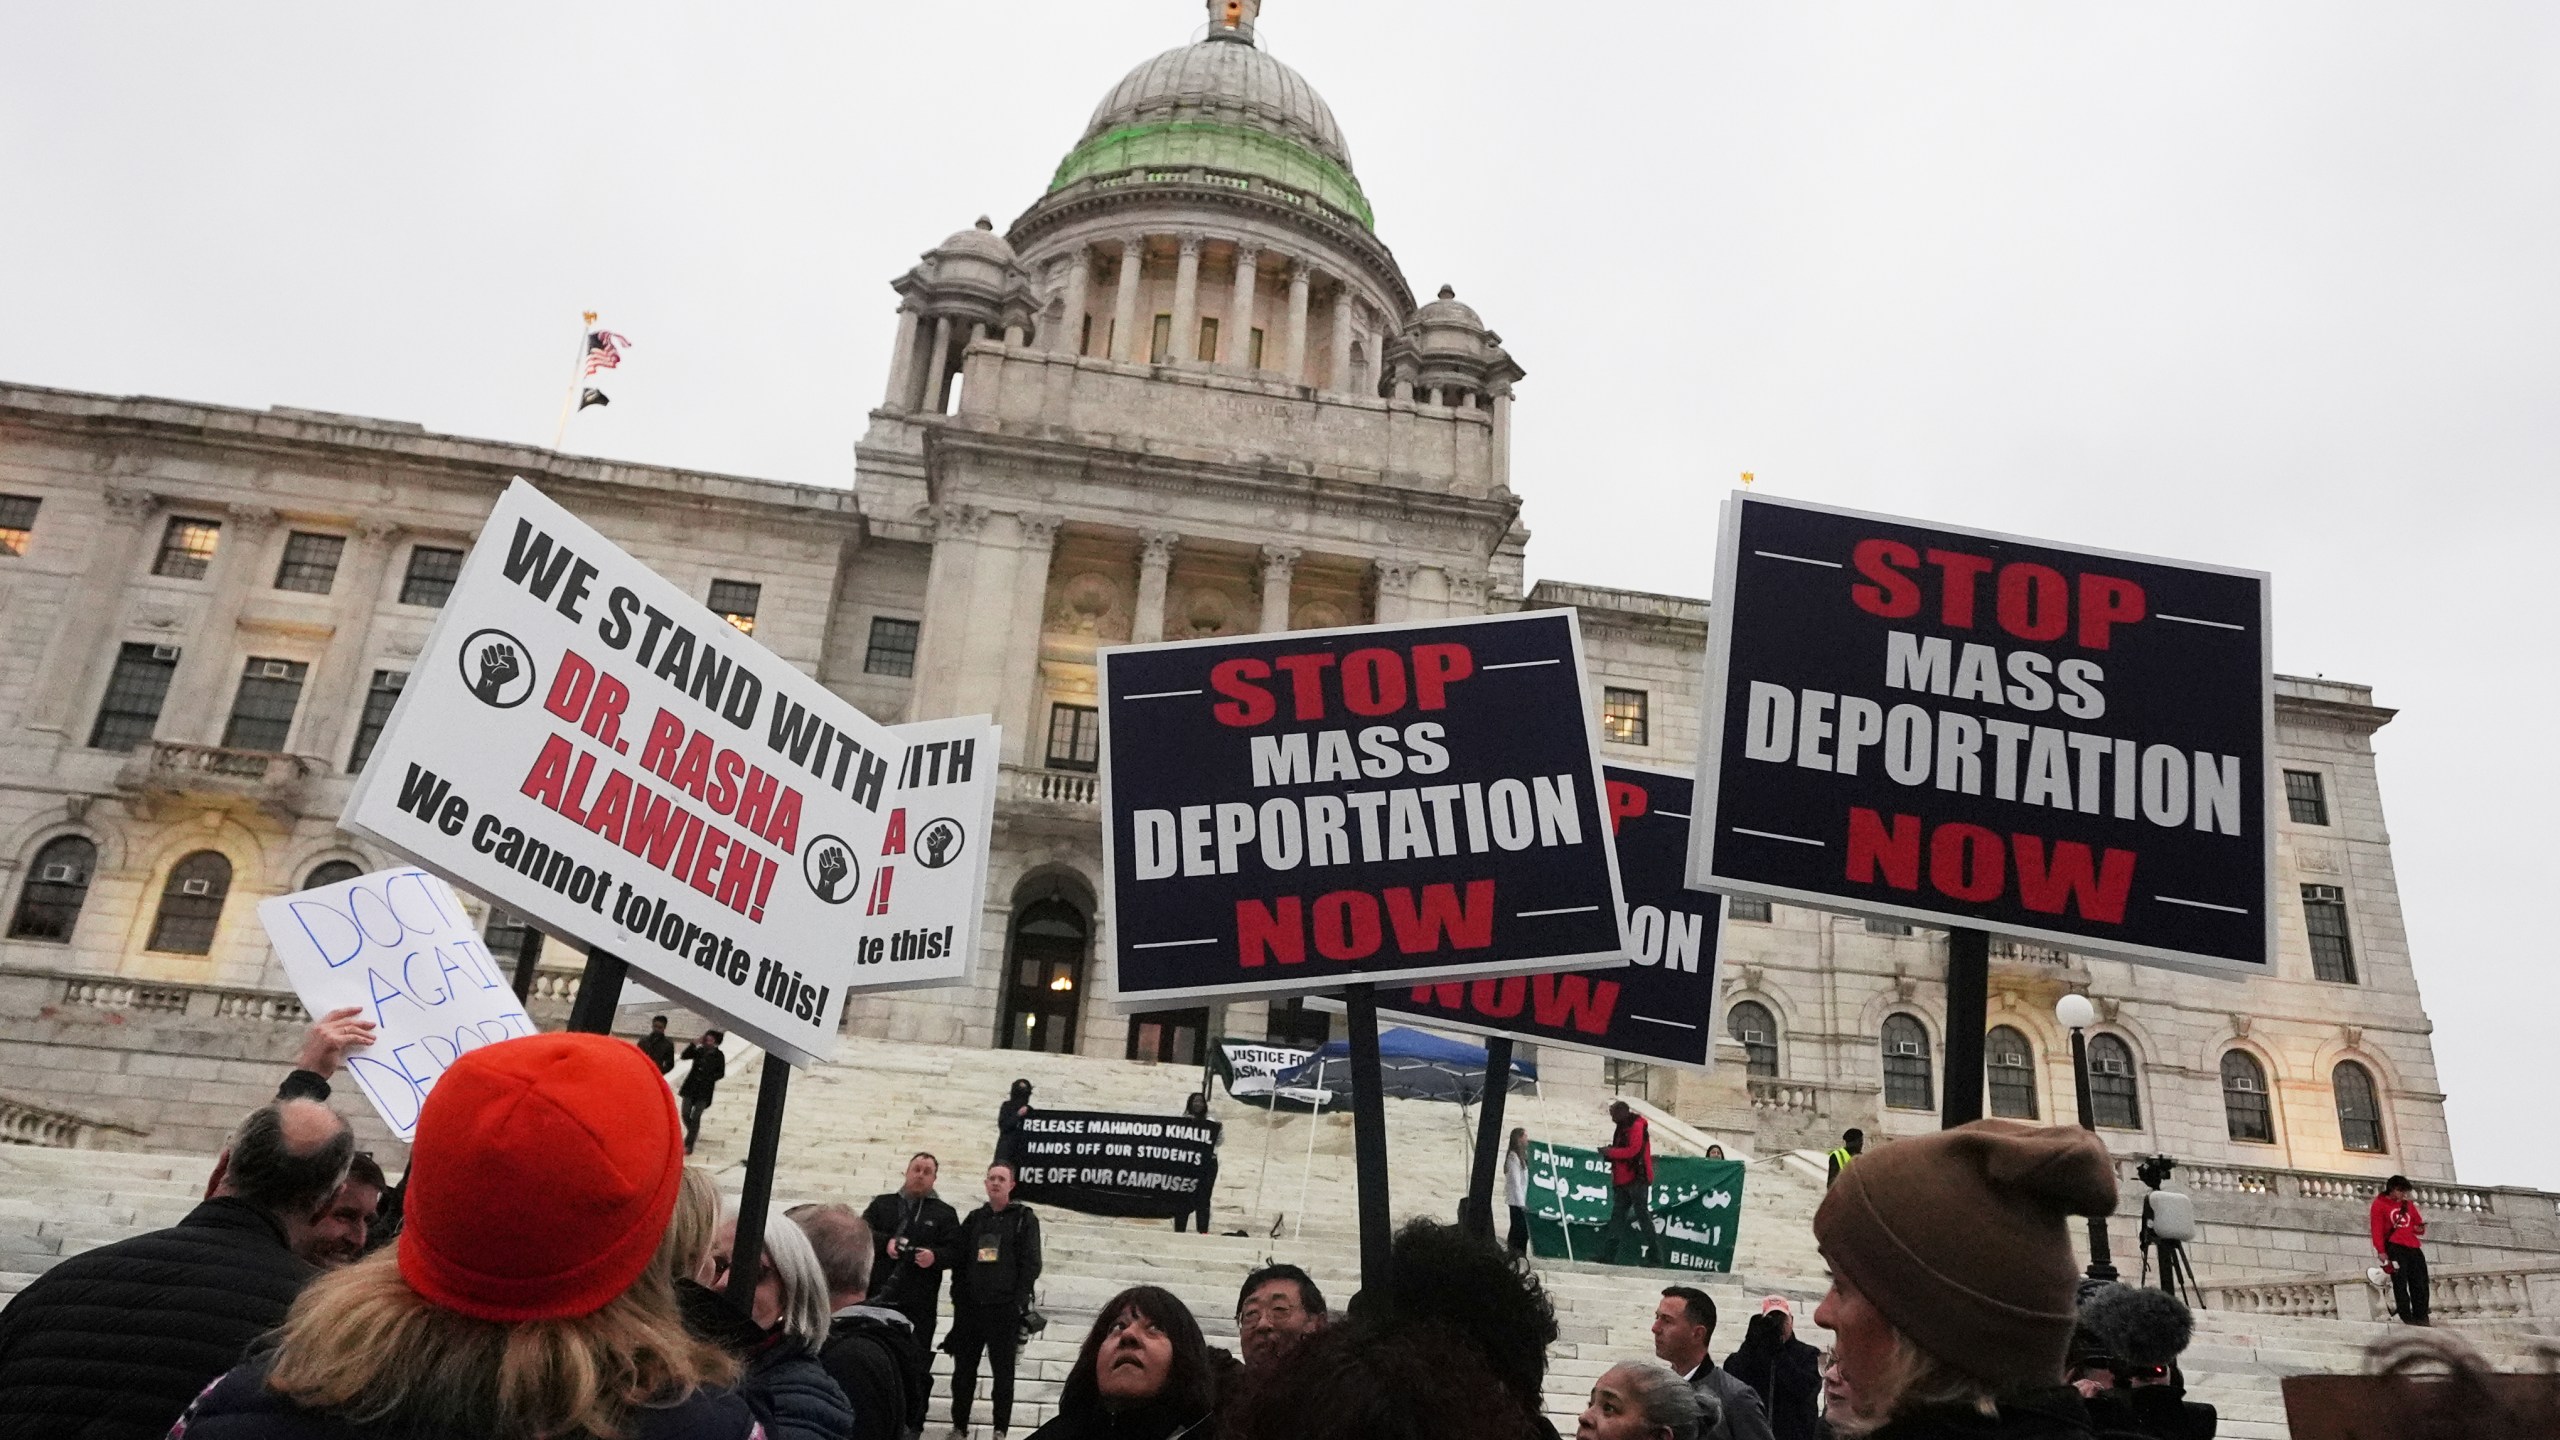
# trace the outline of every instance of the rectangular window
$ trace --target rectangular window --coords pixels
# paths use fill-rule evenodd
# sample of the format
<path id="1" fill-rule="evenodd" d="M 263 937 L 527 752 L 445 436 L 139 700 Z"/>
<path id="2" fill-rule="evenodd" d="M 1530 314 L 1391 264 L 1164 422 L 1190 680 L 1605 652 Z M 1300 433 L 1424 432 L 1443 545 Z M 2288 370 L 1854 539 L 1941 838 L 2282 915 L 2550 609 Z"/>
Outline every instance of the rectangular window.
<path id="1" fill-rule="evenodd" d="M 876 615 L 872 621 L 864 665 L 865 673 L 900 677 L 913 676 L 920 629 L 919 622 Z"/>
<path id="2" fill-rule="evenodd" d="M 1772 919 L 1772 904 L 1769 900 L 1741 897 L 1726 897 L 1727 917 L 1733 920 L 1767 923 Z"/>
<path id="3" fill-rule="evenodd" d="M 1046 761 L 1049 768 L 1092 772 L 1098 767 L 1099 733 L 1098 711 L 1092 706 L 1052 704 Z"/>
<path id="4" fill-rule="evenodd" d="M 1864 927 L 1867 932 L 1873 934 L 1895 936 L 1907 936 L 1913 933 L 1912 926 L 1907 923 L 1886 919 L 1868 918 L 1864 920 Z"/>
<path id="5" fill-rule="evenodd" d="M 1093 316 L 1089 314 L 1083 316 L 1080 330 L 1078 355 L 1082 356 L 1091 354 L 1091 333 L 1093 326 Z"/>
<path id="6" fill-rule="evenodd" d="M 331 591 L 345 544 L 342 536 L 297 531 L 289 534 L 275 581 L 276 589 L 324 595 Z"/>
<path id="7" fill-rule="evenodd" d="M 1639 1099 L 1649 1099 L 1650 1065 L 1643 1062 L 1613 1058 L 1604 1058 L 1604 1081 L 1610 1088 L 1613 1095 L 1632 1095 Z"/>
<path id="8" fill-rule="evenodd" d="M 379 669 L 374 674 L 363 707 L 347 767 L 349 774 L 361 772 L 388 721 L 405 684 L 406 672 Z"/>
<path id="9" fill-rule="evenodd" d="M 1204 363 L 1214 363 L 1217 359 L 1220 323 L 1216 318 L 1204 317 L 1200 320 L 1199 334 L 1198 359 Z"/>
<path id="10" fill-rule="evenodd" d="M 15 557 L 24 555 L 31 540 L 31 534 L 41 502 L 37 497 L 0 495 L 0 556 Z"/>
<path id="11" fill-rule="evenodd" d="M 1264 331 L 1258 327 L 1254 327 L 1249 330 L 1249 367 L 1257 370 L 1263 367 L 1264 345 Z"/>
<path id="12" fill-rule="evenodd" d="M 2352 984 L 2357 982 L 2342 888 L 2328 885 L 2303 885 L 2301 891 L 2307 931 L 2316 978 L 2325 981 Z"/>
<path id="13" fill-rule="evenodd" d="M 1161 364 L 1169 358 L 1172 328 L 1172 316 L 1168 313 L 1160 313 L 1154 316 L 1150 344 L 1150 363 Z"/>
<path id="14" fill-rule="evenodd" d="M 221 527 L 218 521 L 180 517 L 173 517 L 168 523 L 153 569 L 154 574 L 170 578 L 201 579 L 206 574 L 218 546 Z"/>
<path id="15" fill-rule="evenodd" d="M 2291 820 L 2300 824 L 2325 826 L 2329 824 L 2322 776 L 2315 772 L 2288 770 L 2283 772 L 2287 803 Z"/>
<path id="16" fill-rule="evenodd" d="M 1604 690 L 1603 726 L 1605 738 L 1615 743 L 1637 746 L 1648 745 L 1648 693 L 1639 689 L 1609 687 Z"/>
<path id="17" fill-rule="evenodd" d="M 753 635 L 755 628 L 761 588 L 759 583 L 720 579 L 715 579 L 710 588 L 708 606 L 743 634 Z"/>
<path id="18" fill-rule="evenodd" d="M 528 942 L 539 945 L 538 934 L 521 916 L 493 905 L 488 911 L 488 921 L 484 931 L 484 946 L 492 956 L 500 957 L 512 962 L 520 959 Z"/>
<path id="19" fill-rule="evenodd" d="M 1271 1000 L 1267 1014 L 1265 1039 L 1267 1043 L 1321 1047 L 1330 1039 L 1331 1017 L 1328 1013 L 1309 1009 L 1302 997 L 1284 1000 Z"/>
<path id="20" fill-rule="evenodd" d="M 114 751 L 129 751 L 151 739 L 180 656 L 179 647 L 128 642 L 121 647 L 88 743 L 93 748 Z"/>
<path id="21" fill-rule="evenodd" d="M 449 597 L 462 567 L 465 551 L 424 546 L 412 548 L 400 595 L 400 603 L 441 609 Z"/>
<path id="22" fill-rule="evenodd" d="M 247 663 L 222 740 L 224 748 L 280 753 L 284 750 L 308 668 L 303 662 L 253 657 Z"/>

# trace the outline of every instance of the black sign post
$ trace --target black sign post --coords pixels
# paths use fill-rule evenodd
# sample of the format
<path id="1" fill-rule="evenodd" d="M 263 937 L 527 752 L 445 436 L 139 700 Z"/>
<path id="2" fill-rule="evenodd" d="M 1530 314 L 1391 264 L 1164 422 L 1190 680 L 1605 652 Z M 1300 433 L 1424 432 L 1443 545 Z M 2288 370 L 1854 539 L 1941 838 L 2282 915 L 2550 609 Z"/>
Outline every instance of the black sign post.
<path id="1" fill-rule="evenodd" d="M 610 1034 L 627 972 L 627 962 L 611 952 L 590 948 L 565 1029 L 575 1032 Z"/>
<path id="2" fill-rule="evenodd" d="M 1740 494 L 1725 508 L 1688 878 L 1697 887 L 1951 930 L 1946 1116 L 1979 1112 L 1978 1046 L 1987 932 L 2123 960 L 2233 977 L 2272 973 L 2274 949 L 2269 771 L 2273 703 L 2268 578 L 2257 573 L 2072 546 Z"/>
<path id="3" fill-rule="evenodd" d="M 1943 1091 L 1941 1098 L 1942 1128 L 1952 1128 L 1982 1118 L 1985 1086 L 1985 1049 L 1988 1018 L 1988 933 L 1977 928 L 1959 927 L 1948 931 Z"/>
<path id="4" fill-rule="evenodd" d="M 1354 1148 L 1363 1289 L 1383 1294 L 1391 1269 L 1392 1236 L 1388 1186 L 1387 1152 L 1376 1001 L 1373 987 L 1365 984 L 1348 987 L 1344 993 L 1348 1023 L 1348 1050 L 1353 1069 Z"/>
<path id="5" fill-rule="evenodd" d="M 1489 1036 L 1485 1041 L 1484 1090 L 1481 1098 L 1475 1147 L 1463 1220 L 1467 1227 L 1489 1241 L 1495 1237 L 1490 1197 L 1504 1140 L 1503 1130 L 1514 1042 L 1507 1036 Z"/>
<path id="6" fill-rule="evenodd" d="M 786 1060 L 768 1053 L 763 1062 L 743 1185 L 735 1227 L 726 1298 L 741 1314 L 751 1314 L 762 1271 L 762 1251 L 791 1068 Z"/>

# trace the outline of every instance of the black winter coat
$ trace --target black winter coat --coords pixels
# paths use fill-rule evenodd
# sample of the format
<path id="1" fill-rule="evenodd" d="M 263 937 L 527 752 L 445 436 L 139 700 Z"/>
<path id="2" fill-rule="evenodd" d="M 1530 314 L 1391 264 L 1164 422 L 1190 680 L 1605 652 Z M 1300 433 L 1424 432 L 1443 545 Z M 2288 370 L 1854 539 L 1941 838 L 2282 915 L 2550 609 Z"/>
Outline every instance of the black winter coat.
<path id="1" fill-rule="evenodd" d="M 2161 1385 L 2121 1388 L 2102 1393 L 2087 1404 L 2094 1423 L 2157 1440 L 2214 1440 L 2218 1430 L 2218 1413 L 2212 1405 L 2185 1400 L 2183 1387 Z"/>
<path id="2" fill-rule="evenodd" d="M 953 1299 L 955 1308 L 1011 1305 L 1017 1312 L 1030 1306 L 1042 1267 L 1041 1236 L 1036 1214 L 1017 1201 L 1000 1212 L 987 1205 L 978 1206 L 962 1224 L 957 1249 Z"/>
<path id="3" fill-rule="evenodd" d="M 1984 1417 L 1969 1410 L 1929 1410 L 1901 1417 L 1870 1433 L 1868 1440 L 2088 1440 L 2092 1435 L 2107 1440 L 2132 1440 L 2129 1432 L 2094 1426 L 2078 1393 L 2066 1386 L 2002 1399 L 1998 1417 Z"/>
<path id="4" fill-rule="evenodd" d="M 897 1440 L 923 1425 L 931 1386 L 930 1359 L 906 1316 L 884 1306 L 864 1306 L 837 1313 L 831 1321 L 829 1337 L 819 1361 L 843 1391 L 855 1414 L 854 1440 Z"/>
<path id="5" fill-rule="evenodd" d="M 198 1399 L 176 1427 L 168 1432 L 169 1440 L 490 1440 L 486 1437 L 427 1433 L 396 1421 L 362 1425 L 322 1412 L 308 1410 L 266 1389 L 267 1357 L 233 1370 Z M 756 1433 L 757 1418 L 739 1396 L 726 1391 L 696 1392 L 677 1405 L 635 1412 L 623 1440 L 747 1440 Z"/>
<path id="6" fill-rule="evenodd" d="M 1750 1385 L 1762 1400 L 1775 1440 L 1814 1440 L 1818 1433 L 1821 1383 L 1819 1350 L 1799 1340 L 1782 1339 L 1775 1316 L 1764 1315 L 1751 1318 L 1745 1341 L 1724 1363 L 1724 1371 Z"/>
<path id="7" fill-rule="evenodd" d="M 717 1084 L 725 1077 L 725 1056 L 718 1047 L 695 1043 L 685 1046 L 680 1058 L 688 1063 L 688 1071 L 679 1086 L 678 1093 L 681 1099 L 706 1106 L 712 1102 Z"/>
<path id="8" fill-rule="evenodd" d="M 855 1433 L 857 1418 L 843 1391 L 816 1358 L 800 1342 L 785 1334 L 777 1333 L 767 1338 L 747 1359 L 746 1369 L 738 1381 L 737 1391 L 764 1421 L 769 1440 L 846 1440 Z"/>
<path id="9" fill-rule="evenodd" d="M 200 1204 L 175 1227 L 130 1238 L 59 1262 L 20 1293 L 0 1315 L 0 1440 L 160 1440 L 199 1392 L 240 1362 L 251 1341 L 279 1324 L 314 1271 L 289 1250 L 281 1224 L 248 1201 L 220 1196 Z"/>
<path id="10" fill-rule="evenodd" d="M 1216 1430 L 1212 1413 L 1185 1414 L 1173 1407 L 1152 1403 L 1115 1415 L 1096 1404 L 1077 1413 L 1061 1412 L 1032 1433 L 1031 1440 L 1210 1440 Z"/>
<path id="11" fill-rule="evenodd" d="M 877 1196 L 862 1214 L 873 1235 L 872 1302 L 907 1311 L 932 1310 L 939 1302 L 944 1273 L 955 1265 L 960 1224 L 957 1212 L 932 1191 L 911 1203 L 902 1190 Z M 921 1266 L 910 1255 L 893 1260 L 888 1254 L 889 1241 L 902 1235 L 915 1248 L 933 1251 L 932 1267 Z"/>

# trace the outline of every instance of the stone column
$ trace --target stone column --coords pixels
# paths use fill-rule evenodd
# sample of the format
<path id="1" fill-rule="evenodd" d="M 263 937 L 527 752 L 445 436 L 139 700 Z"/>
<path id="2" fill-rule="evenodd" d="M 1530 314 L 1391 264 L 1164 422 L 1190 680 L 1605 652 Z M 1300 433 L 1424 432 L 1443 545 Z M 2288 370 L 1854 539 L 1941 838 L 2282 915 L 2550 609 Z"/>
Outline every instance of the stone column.
<path id="1" fill-rule="evenodd" d="M 1289 628 L 1290 592 L 1294 566 L 1302 553 L 1297 547 L 1266 545 L 1261 548 L 1261 609 L 1258 630 L 1263 633 L 1286 632 Z"/>
<path id="2" fill-rule="evenodd" d="M 988 547 L 980 541 L 988 513 L 976 505 L 944 501 L 928 508 L 933 538 L 924 609 L 907 720 L 994 711 L 993 696 L 982 696 L 972 672 L 980 660 L 974 622 L 988 602 L 980 593 L 980 574 Z M 984 674 L 997 674 L 992 659 L 985 661 Z"/>
<path id="3" fill-rule="evenodd" d="M 1494 488 L 1508 488 L 1510 411 L 1513 395 L 1511 384 L 1503 382 L 1492 390 L 1491 474 L 1490 479 Z"/>
<path id="4" fill-rule="evenodd" d="M 1259 251 L 1251 245 L 1239 241 L 1228 318 L 1225 325 L 1229 369 L 1251 374 L 1255 367 L 1251 347 L 1258 287 Z"/>
<path id="5" fill-rule="evenodd" d="M 884 408 L 897 410 L 906 408 L 913 389 L 912 380 L 919 314 L 913 307 L 902 304 L 899 309 L 896 339 L 893 345 L 892 361 L 882 404 Z"/>
<path id="6" fill-rule="evenodd" d="M 1042 692 L 1040 668 L 1048 586 L 1056 536 L 1064 518 L 1055 514 L 1027 513 L 1016 515 L 1016 543 L 1010 612 L 1003 637 L 1004 654 L 998 718 L 1005 731 L 1005 758 L 1012 763 L 1027 764 L 1033 736 L 1046 730 L 1036 724 Z"/>
<path id="7" fill-rule="evenodd" d="M 158 517 L 158 498 L 147 491 L 111 485 L 103 491 L 104 512 L 90 542 L 87 565 L 66 592 L 58 614 L 60 624 L 38 670 L 26 712 L 28 729 L 58 733 L 78 744 L 82 738 L 72 709 L 91 694 L 110 658 L 110 628 L 120 616 L 119 595 L 137 567 L 141 548 L 148 540 L 148 522 Z"/>
<path id="8" fill-rule="evenodd" d="M 1305 368 L 1309 295 L 1313 272 L 1305 262 L 1293 263 L 1289 296 L 1288 327 L 1283 369 L 1288 384 L 1299 385 L 1306 383 Z"/>
<path id="9" fill-rule="evenodd" d="M 1131 236 L 1124 240 L 1117 273 L 1113 329 L 1109 350 L 1110 359 L 1126 364 L 1135 353 L 1138 306 L 1138 292 L 1143 256 L 1144 236 Z"/>
<path id="10" fill-rule="evenodd" d="M 332 768 L 343 767 L 342 739 L 351 734 L 350 720 L 361 712 L 370 684 L 363 666 L 388 564 L 402 529 L 389 522 L 370 518 L 358 525 L 353 553 L 339 569 L 332 591 L 332 636 L 303 693 L 307 716 L 303 723 L 297 752 L 323 758 Z"/>
<path id="11" fill-rule="evenodd" d="M 206 575 L 208 599 L 193 633 L 189 636 L 166 696 L 160 738 L 218 745 L 228 712 L 223 703 L 230 685 L 238 680 L 235 635 L 248 593 L 262 580 L 254 570 L 264 557 L 264 542 L 276 524 L 276 512 L 262 505 L 228 505 L 216 556 Z"/>
<path id="12" fill-rule="evenodd" d="M 1176 532 L 1161 530 L 1141 531 L 1137 593 L 1132 621 L 1132 643 L 1152 643 L 1163 639 L 1169 570 L 1180 538 Z"/>
<path id="13" fill-rule="evenodd" d="M 1067 271 L 1064 298 L 1064 312 L 1058 331 L 1049 337 L 1045 348 L 1054 353 L 1083 354 L 1084 319 L 1088 303 L 1091 272 L 1090 257 L 1086 247 L 1078 244 L 1071 253 Z"/>
<path id="14" fill-rule="evenodd" d="M 935 320 L 931 348 L 925 363 L 922 409 L 930 413 L 941 413 L 951 366 L 952 320 L 947 314 Z"/>
<path id="15" fill-rule="evenodd" d="M 1198 285 L 1202 236 L 1184 235 L 1179 238 L 1179 255 L 1171 324 L 1172 331 L 1169 358 L 1177 362 L 1197 360 Z"/>
<path id="16" fill-rule="evenodd" d="M 1325 388 L 1336 393 L 1351 393 L 1349 356 L 1352 339 L 1353 300 L 1349 286 L 1344 286 L 1335 293 L 1332 306 L 1332 330 L 1328 371 L 1325 381 Z"/>
<path id="17" fill-rule="evenodd" d="M 1382 559 L 1373 562 L 1372 568 L 1375 585 L 1374 621 L 1381 624 L 1402 622 L 1410 617 L 1409 584 L 1415 567 L 1410 562 Z"/>

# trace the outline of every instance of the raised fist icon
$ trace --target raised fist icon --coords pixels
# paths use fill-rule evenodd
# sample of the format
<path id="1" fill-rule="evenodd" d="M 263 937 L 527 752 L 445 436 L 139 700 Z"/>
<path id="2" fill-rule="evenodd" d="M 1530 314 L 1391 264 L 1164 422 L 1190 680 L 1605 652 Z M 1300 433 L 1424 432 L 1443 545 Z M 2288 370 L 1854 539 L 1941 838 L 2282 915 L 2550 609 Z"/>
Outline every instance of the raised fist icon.
<path id="1" fill-rule="evenodd" d="M 846 859 L 842 849 L 830 846 L 818 858 L 820 889 L 831 896 L 846 874 Z"/>
<path id="2" fill-rule="evenodd" d="M 485 703 L 496 705 L 505 688 L 521 674 L 520 661 L 513 646 L 494 642 L 481 652 L 479 659 L 480 673 L 472 688 L 475 696 Z"/>

